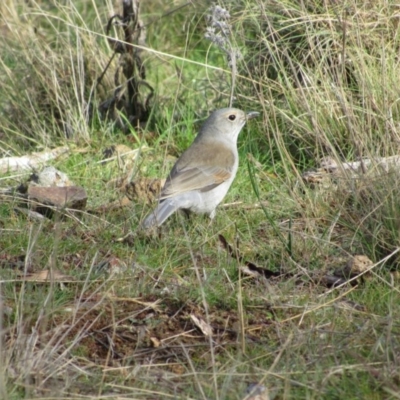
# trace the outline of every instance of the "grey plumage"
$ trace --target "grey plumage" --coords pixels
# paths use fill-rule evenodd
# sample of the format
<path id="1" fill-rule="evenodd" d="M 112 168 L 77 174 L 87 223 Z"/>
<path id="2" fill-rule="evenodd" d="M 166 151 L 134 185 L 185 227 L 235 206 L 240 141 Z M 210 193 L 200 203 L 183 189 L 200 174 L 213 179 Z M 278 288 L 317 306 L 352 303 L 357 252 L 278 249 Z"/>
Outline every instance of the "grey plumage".
<path id="1" fill-rule="evenodd" d="M 175 164 L 171 171 L 161 192 L 159 203 L 153 212 L 143 222 L 143 228 L 149 228 L 153 226 L 160 226 L 171 215 L 179 209 L 208 214 L 210 218 L 214 217 L 216 208 L 225 196 L 236 174 L 238 166 L 237 137 L 248 119 L 253 118 L 259 114 L 254 112 L 247 114 L 240 110 L 232 108 L 227 108 L 214 111 L 204 123 L 191 146 L 184 152 Z"/>

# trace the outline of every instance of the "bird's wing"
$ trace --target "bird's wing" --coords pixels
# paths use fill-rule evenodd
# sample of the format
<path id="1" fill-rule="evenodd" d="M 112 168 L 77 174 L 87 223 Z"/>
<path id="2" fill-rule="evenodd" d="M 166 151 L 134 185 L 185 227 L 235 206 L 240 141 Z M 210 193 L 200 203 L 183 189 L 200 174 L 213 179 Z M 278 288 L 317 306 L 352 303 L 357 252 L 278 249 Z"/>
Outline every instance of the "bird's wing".
<path id="1" fill-rule="evenodd" d="M 199 167 L 188 168 L 178 171 L 171 171 L 174 172 L 168 178 L 162 190 L 161 199 L 165 199 L 188 191 L 197 190 L 204 192 L 211 190 L 232 177 L 232 171 L 216 166 L 203 167 Z"/>

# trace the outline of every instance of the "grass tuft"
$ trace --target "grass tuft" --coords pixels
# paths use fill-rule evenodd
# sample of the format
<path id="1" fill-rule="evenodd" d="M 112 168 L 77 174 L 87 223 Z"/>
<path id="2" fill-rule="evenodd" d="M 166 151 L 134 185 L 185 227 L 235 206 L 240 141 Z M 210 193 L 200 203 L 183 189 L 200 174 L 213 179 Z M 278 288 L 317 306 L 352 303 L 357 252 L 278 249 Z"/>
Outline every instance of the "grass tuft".
<path id="1" fill-rule="evenodd" d="M 115 93 L 118 63 L 111 63 L 99 86 L 97 82 L 113 54 L 109 39 L 117 38 L 118 28 L 107 39 L 106 26 L 110 17 L 121 12 L 121 2 L 3 1 L 0 5 L 0 30 L 3 38 L 0 50 L 0 157 L 15 156 L 67 144 L 71 153 L 53 164 L 88 192 L 88 210 L 38 222 L 17 211 L 20 204 L 6 189 L 26 180 L 29 172 L 0 176 L 0 397 L 9 400 L 24 398 L 117 398 L 249 399 L 251 388 L 265 389 L 273 399 L 398 398 L 399 316 L 399 173 L 395 163 L 386 168 L 377 159 L 398 155 L 400 110 L 398 104 L 398 5 L 387 2 L 252 1 L 237 0 L 210 5 L 154 0 L 141 3 L 140 17 L 147 32 L 147 49 L 141 53 L 147 73 L 146 80 L 156 90 L 148 123 L 128 130 L 98 113 L 98 106 Z M 200 125 L 212 109 L 225 107 L 230 103 L 247 111 L 261 111 L 263 117 L 246 125 L 239 140 L 240 166 L 238 175 L 213 224 L 199 215 L 186 220 L 177 214 L 153 237 L 135 231 L 152 206 L 139 197 L 127 206 L 110 207 L 126 195 L 121 182 L 166 177 L 174 161 L 193 140 Z M 362 278 L 327 289 L 323 279 L 343 268 L 358 255 L 372 262 Z M 364 160 L 359 169 L 331 171 L 329 165 Z M 133 150 L 129 157 L 111 153 L 118 146 Z M 251 276 L 241 273 L 245 264 L 262 273 Z M 215 12 L 226 11 L 224 19 L 212 19 Z M 51 280 L 37 279 L 48 271 Z M 222 35 L 230 40 L 217 47 Z M 214 34 L 211 44 L 203 35 Z"/>

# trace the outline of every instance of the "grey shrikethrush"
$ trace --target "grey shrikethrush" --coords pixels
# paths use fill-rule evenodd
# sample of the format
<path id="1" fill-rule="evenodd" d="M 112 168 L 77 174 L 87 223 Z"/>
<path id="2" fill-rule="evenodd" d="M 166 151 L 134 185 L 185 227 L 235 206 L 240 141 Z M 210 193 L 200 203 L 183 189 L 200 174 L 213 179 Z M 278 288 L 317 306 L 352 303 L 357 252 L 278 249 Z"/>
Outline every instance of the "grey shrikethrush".
<path id="1" fill-rule="evenodd" d="M 198 134 L 190 147 L 186 149 L 173 167 L 162 189 L 157 207 L 147 216 L 142 225 L 144 229 L 162 225 L 168 217 L 178 210 L 191 211 L 200 214 L 207 214 L 212 220 L 216 212 L 216 208 L 226 195 L 236 175 L 238 167 L 238 161 L 237 138 L 242 128 L 248 120 L 258 116 L 259 112 L 252 112 L 246 113 L 236 108 L 225 108 L 214 111 L 203 124 Z"/>

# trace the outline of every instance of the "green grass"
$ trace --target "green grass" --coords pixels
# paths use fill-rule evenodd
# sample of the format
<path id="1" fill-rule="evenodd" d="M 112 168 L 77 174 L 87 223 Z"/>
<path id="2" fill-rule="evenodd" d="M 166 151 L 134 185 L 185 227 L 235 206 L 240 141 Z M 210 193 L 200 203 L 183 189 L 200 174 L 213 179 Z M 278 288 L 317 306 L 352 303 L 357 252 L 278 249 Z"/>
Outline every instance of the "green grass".
<path id="1" fill-rule="evenodd" d="M 355 178 L 349 175 L 310 188 L 301 178 L 301 174 L 328 156 L 339 162 L 398 155 L 398 28 L 395 5 L 379 1 L 369 5 L 356 1 L 347 4 L 290 1 L 276 3 L 236 1 L 230 4 L 231 43 L 245 56 L 238 63 L 234 106 L 263 113 L 245 127 L 239 139 L 240 170 L 212 225 L 205 216 L 173 216 L 154 236 L 137 232 L 137 227 L 153 206 L 138 198 L 123 208 L 99 208 L 123 197 L 125 192 L 110 182 L 129 177 L 133 179 L 166 177 L 175 160 L 190 144 L 209 111 L 229 105 L 231 75 L 223 52 L 204 39 L 206 7 L 189 5 L 163 17 L 178 4 L 153 0 L 143 3 L 141 17 L 147 26 L 147 51 L 142 53 L 149 83 L 156 89 L 148 122 L 124 134 L 113 121 L 104 121 L 96 113 L 89 123 L 84 115 L 90 92 L 93 109 L 113 93 L 116 59 L 96 91 L 94 83 L 113 54 L 104 36 L 106 21 L 112 13 L 112 6 L 81 2 L 28 2 L 20 1 L 0 4 L 0 29 L 4 29 L 0 68 L 0 157 L 15 156 L 67 144 L 70 154 L 51 163 L 88 191 L 86 211 L 37 222 L 16 211 L 19 201 L 11 196 L 0 197 L 0 399 L 113 398 L 246 399 L 246 388 L 253 383 L 265 385 L 274 399 L 398 399 L 399 309 L 398 238 L 399 187 L 396 168 L 377 176 L 362 174 Z M 328 289 L 318 280 L 361 253 L 377 264 L 359 285 Z M 277 278 L 252 278 L 238 273 L 246 261 L 285 275 Z M 104 151 L 114 145 L 124 145 L 137 152 L 130 161 L 114 159 L 103 164 Z M 63 282 L 31 282 L 23 277 L 49 269 L 67 275 Z M 0 177 L 0 188 L 18 185 L 30 175 L 11 172 Z M 213 328 L 213 337 L 206 337 L 191 319 L 196 316 Z M 222 235 L 243 259 L 227 254 L 218 236 Z"/>

